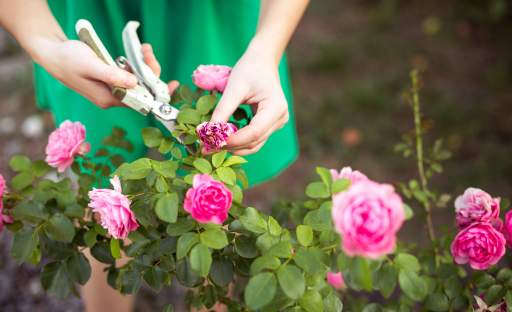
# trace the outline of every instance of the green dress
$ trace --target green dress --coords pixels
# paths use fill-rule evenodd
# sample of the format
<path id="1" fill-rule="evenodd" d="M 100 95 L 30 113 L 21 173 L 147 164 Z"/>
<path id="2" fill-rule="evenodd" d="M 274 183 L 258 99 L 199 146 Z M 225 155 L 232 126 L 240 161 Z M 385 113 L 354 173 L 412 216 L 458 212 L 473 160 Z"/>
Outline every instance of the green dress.
<path id="1" fill-rule="evenodd" d="M 67 36 L 72 39 L 77 39 L 74 28 L 77 20 L 83 18 L 90 20 L 102 40 L 113 57 L 124 54 L 122 46 L 121 33 L 127 21 L 136 20 L 141 22 L 139 33 L 142 42 L 151 43 L 162 68 L 161 80 L 168 81 L 174 79 L 192 86 L 191 73 L 199 64 L 219 64 L 233 66 L 244 52 L 256 29 L 260 2 L 256 0 L 84 0 L 50 0 L 49 4 L 54 14 Z M 100 109 L 78 94 L 68 88 L 51 76 L 41 66 L 35 65 L 36 96 L 39 106 L 51 110 L 58 125 L 66 119 L 83 122 L 87 130 L 87 139 L 91 144 L 93 151 L 101 146 L 102 139 L 109 134 L 114 126 L 123 127 L 127 132 L 128 138 L 134 145 L 134 152 L 125 155 L 130 161 L 143 156 L 146 152 L 140 133 L 141 129 L 148 126 L 161 126 L 152 118 L 143 116 L 127 108 Z M 263 148 L 257 153 L 247 157 L 248 161 L 245 167 L 251 185 L 263 182 L 275 176 L 293 162 L 298 154 L 298 145 L 296 135 L 289 77 L 285 57 L 279 67 L 279 71 L 284 92 L 289 102 L 290 120 L 283 128 L 273 134 Z"/>

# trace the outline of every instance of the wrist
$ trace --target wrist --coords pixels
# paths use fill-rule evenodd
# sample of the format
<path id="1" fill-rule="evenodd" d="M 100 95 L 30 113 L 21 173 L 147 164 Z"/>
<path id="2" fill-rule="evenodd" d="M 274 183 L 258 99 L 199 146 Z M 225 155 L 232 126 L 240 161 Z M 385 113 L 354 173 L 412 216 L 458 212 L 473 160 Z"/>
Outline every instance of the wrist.
<path id="1" fill-rule="evenodd" d="M 54 54 L 51 51 L 61 43 L 68 39 L 62 34 L 50 34 L 48 35 L 41 35 L 29 37 L 22 41 L 20 43 L 25 50 L 35 62 L 43 66 L 44 67 L 47 62 L 48 57 Z"/>
<path id="2" fill-rule="evenodd" d="M 276 68 L 278 67 L 283 52 L 274 44 L 263 36 L 255 36 L 251 41 L 248 46 L 244 54 L 257 59 Z"/>

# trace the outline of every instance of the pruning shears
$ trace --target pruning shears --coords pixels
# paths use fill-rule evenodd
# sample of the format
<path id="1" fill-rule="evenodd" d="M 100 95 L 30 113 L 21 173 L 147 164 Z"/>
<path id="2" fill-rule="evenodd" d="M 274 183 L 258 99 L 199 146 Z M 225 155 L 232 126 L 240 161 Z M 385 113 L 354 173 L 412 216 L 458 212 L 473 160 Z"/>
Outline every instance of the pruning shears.
<path id="1" fill-rule="evenodd" d="M 122 35 L 123 45 L 126 57 L 120 56 L 114 60 L 107 50 L 89 21 L 84 19 L 79 19 L 75 26 L 76 32 L 80 40 L 88 45 L 97 55 L 102 61 L 109 65 L 118 67 L 132 73 L 137 77 L 138 85 L 133 88 L 129 89 L 118 87 L 112 87 L 112 94 L 126 105 L 144 115 L 152 114 L 157 119 L 171 132 L 175 129 L 177 116 L 180 110 L 169 104 L 171 99 L 167 84 L 158 78 L 144 61 L 141 48 L 141 43 L 137 34 L 137 29 L 140 24 L 136 21 L 129 21 L 123 30 Z"/>

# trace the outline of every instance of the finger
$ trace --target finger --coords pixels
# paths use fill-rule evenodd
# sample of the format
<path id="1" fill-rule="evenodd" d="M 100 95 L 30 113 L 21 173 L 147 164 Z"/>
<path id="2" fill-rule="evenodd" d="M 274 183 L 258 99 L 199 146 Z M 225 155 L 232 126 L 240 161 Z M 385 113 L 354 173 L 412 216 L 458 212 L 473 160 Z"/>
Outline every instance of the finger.
<path id="1" fill-rule="evenodd" d="M 242 87 L 236 86 L 228 81 L 228 84 L 212 115 L 211 121 L 218 122 L 227 122 L 230 117 L 244 100 L 246 92 Z"/>
<path id="2" fill-rule="evenodd" d="M 143 43 L 145 44 L 142 44 L 142 53 L 144 58 L 144 62 L 148 65 L 158 78 L 160 76 L 161 72 L 161 67 L 155 56 L 151 45 L 147 43 Z"/>
<path id="3" fill-rule="evenodd" d="M 168 83 L 169 94 L 170 92 L 171 96 L 176 90 L 179 86 L 180 85 L 178 81 L 174 80 L 173 80 Z"/>
<path id="4" fill-rule="evenodd" d="M 233 147 L 229 147 L 229 144 L 227 149 L 232 152 L 233 152 L 245 149 L 251 149 L 255 147 L 261 143 L 265 143 L 273 133 L 283 127 L 284 125 L 288 120 L 288 115 L 284 116 L 278 121 L 269 129 L 268 129 L 264 135 L 263 135 L 257 140 L 248 144 L 240 146 Z"/>
<path id="5" fill-rule="evenodd" d="M 257 142 L 276 124 L 286 113 L 286 111 L 283 112 L 277 111 L 272 107 L 267 106 L 263 106 L 263 109 L 259 109 L 249 125 L 234 133 L 228 140 L 228 148 L 233 149 L 239 148 L 248 145 L 252 143 Z"/>
<path id="6" fill-rule="evenodd" d="M 240 156 L 244 156 L 256 153 L 257 152 L 263 147 L 266 141 L 264 141 L 254 146 L 256 147 L 251 148 L 238 150 L 233 152 L 232 154 L 235 155 Z"/>
<path id="7" fill-rule="evenodd" d="M 116 106 L 125 106 L 121 101 L 112 95 L 110 88 L 103 83 L 97 81 L 85 79 L 80 83 L 81 90 L 85 90 L 83 93 L 85 97 L 99 107 L 103 109 Z"/>
<path id="8" fill-rule="evenodd" d="M 91 61 L 85 69 L 85 75 L 90 78 L 100 81 L 110 86 L 115 86 L 125 88 L 132 88 L 137 85 L 137 81 L 136 76 L 124 70 L 117 67 L 108 65 L 99 60 Z"/>

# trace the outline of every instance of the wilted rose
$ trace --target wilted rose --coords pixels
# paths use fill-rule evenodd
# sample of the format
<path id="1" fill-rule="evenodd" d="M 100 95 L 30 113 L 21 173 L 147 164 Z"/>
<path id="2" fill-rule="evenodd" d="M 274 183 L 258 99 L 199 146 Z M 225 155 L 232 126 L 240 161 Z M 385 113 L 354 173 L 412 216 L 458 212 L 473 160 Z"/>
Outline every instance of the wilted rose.
<path id="1" fill-rule="evenodd" d="M 467 188 L 464 193 L 456 198 L 455 202 L 456 222 L 459 229 L 464 228 L 475 222 L 489 222 L 497 225 L 501 222 L 498 221 L 500 212 L 500 198 L 492 198 L 489 194 L 482 190 L 477 188 Z"/>
<path id="2" fill-rule="evenodd" d="M 219 92 L 223 92 L 227 84 L 229 76 L 231 72 L 231 68 L 227 66 L 219 65 L 200 65 L 193 73 L 192 78 L 195 85 L 200 88 L 206 90 L 211 91 L 215 90 Z"/>
<path id="3" fill-rule="evenodd" d="M 68 167 L 72 165 L 76 155 L 83 155 L 90 151 L 90 144 L 85 142 L 85 127 L 79 122 L 64 121 L 60 126 L 50 134 L 48 143 L 46 147 L 46 162 L 51 166 L 58 169 L 59 172 L 64 172 Z"/>
<path id="4" fill-rule="evenodd" d="M 213 152 L 220 151 L 227 143 L 227 138 L 238 130 L 236 126 L 230 123 L 218 122 L 204 122 L 197 126 L 196 131 L 203 146 L 202 151 L 203 154 L 208 154 Z"/>
<path id="5" fill-rule="evenodd" d="M 130 208 L 131 201 L 126 196 L 122 194 L 121 184 L 118 176 L 114 176 L 110 181 L 114 188 L 115 189 L 94 189 L 88 193 L 90 200 L 89 207 L 100 216 L 100 222 L 102 227 L 108 230 L 108 233 L 117 239 L 125 239 L 129 233 L 136 230 L 139 226 L 136 220 L 135 215 Z"/>
<path id="6" fill-rule="evenodd" d="M 193 181 L 193 186 L 187 191 L 184 203 L 184 209 L 197 221 L 201 223 L 210 223 L 221 224 L 228 218 L 228 212 L 231 207 L 232 201 L 232 193 L 223 183 L 215 180 L 207 174 L 195 174 Z"/>
<path id="7" fill-rule="evenodd" d="M 4 216 L 3 209 L 4 209 L 3 202 L 3 198 L 6 188 L 6 183 L 4 178 L 0 173 L 0 233 L 3 229 L 4 223 L 12 223 L 13 221 L 11 216 L 5 215 Z"/>
<path id="8" fill-rule="evenodd" d="M 505 245 L 506 241 L 504 235 L 496 229 L 492 224 L 485 222 L 476 222 L 461 230 L 456 236 L 451 246 L 451 252 L 455 262 L 459 264 L 464 264 L 469 263 L 472 268 L 476 270 L 484 270 L 495 264 L 501 259 L 505 252 Z"/>
<path id="9" fill-rule="evenodd" d="M 369 180 L 357 182 L 353 185 L 345 192 L 339 193 L 333 196 L 333 200 L 332 217 L 336 231 L 341 235 L 342 241 L 342 247 L 345 253 L 350 256 L 354 256 L 358 255 L 370 258 L 376 258 L 394 251 L 396 240 L 396 235 L 404 220 L 404 210 L 402 200 L 391 185 L 385 184 L 379 184 Z"/>

